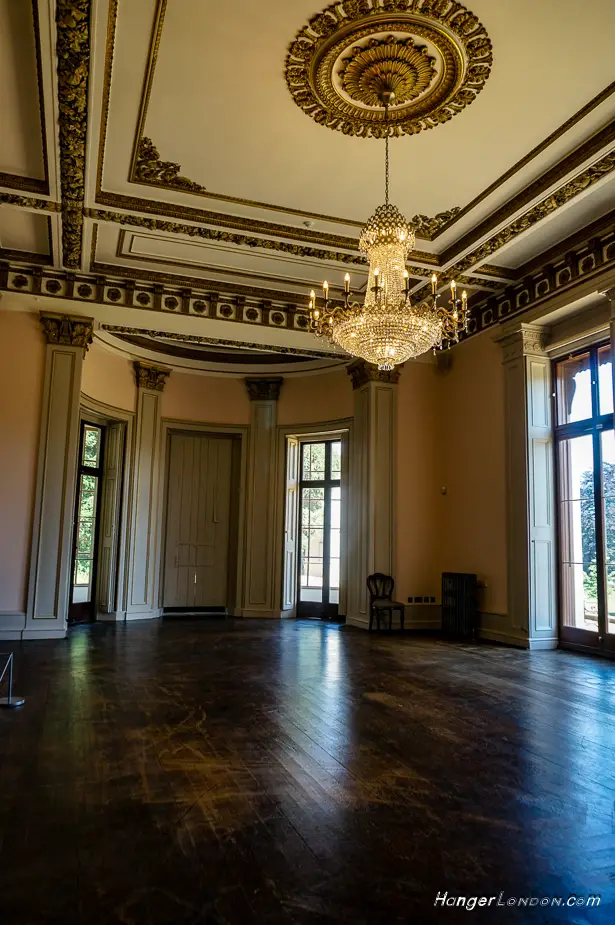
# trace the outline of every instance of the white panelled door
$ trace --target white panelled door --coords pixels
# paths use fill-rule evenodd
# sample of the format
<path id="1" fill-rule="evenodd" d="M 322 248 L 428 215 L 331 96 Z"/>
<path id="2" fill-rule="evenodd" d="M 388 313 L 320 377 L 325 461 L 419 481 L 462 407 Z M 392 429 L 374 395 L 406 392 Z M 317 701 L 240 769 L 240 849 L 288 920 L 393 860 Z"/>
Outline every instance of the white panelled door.
<path id="1" fill-rule="evenodd" d="M 170 439 L 169 473 L 166 528 L 166 544 L 163 606 L 167 608 L 178 607 L 219 607 L 228 605 L 229 532 L 230 528 L 232 451 L 232 438 L 195 435 L 173 434 Z"/>

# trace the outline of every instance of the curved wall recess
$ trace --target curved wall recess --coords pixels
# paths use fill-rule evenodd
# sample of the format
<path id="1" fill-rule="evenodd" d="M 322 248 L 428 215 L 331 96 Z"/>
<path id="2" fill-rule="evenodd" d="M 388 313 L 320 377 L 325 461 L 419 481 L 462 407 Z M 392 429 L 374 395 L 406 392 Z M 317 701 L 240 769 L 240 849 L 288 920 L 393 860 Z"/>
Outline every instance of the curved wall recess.
<path id="1" fill-rule="evenodd" d="M 286 81 L 295 103 L 318 123 L 345 134 L 366 137 L 383 137 L 386 132 L 392 135 L 414 134 L 448 121 L 474 100 L 488 79 L 493 61 L 491 41 L 484 27 L 473 13 L 454 0 L 347 0 L 327 7 L 298 32 L 289 49 L 286 61 Z M 386 89 L 395 91 L 395 98 L 386 117 L 379 95 Z"/>

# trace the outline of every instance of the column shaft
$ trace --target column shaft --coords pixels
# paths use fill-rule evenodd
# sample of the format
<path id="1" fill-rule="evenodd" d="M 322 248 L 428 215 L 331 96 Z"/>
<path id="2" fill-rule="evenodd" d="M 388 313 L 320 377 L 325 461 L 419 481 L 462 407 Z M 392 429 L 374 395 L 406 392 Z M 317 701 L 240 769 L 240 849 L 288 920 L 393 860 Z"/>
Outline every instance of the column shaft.
<path id="1" fill-rule="evenodd" d="M 283 379 L 254 379 L 245 379 L 250 399 L 250 413 L 246 510 L 245 560 L 245 579 L 243 585 L 243 617 L 268 617 L 281 616 L 281 589 L 275 589 L 273 555 L 274 543 L 277 440 L 277 403 Z"/>
<path id="2" fill-rule="evenodd" d="M 507 532 L 508 633 L 511 641 L 533 648 L 549 649 L 557 646 L 555 497 L 551 400 L 551 363 L 543 348 L 544 332 L 538 326 L 520 324 L 515 331 L 500 337 L 505 373 Z"/>
<path id="3" fill-rule="evenodd" d="M 26 622 L 23 634 L 23 639 L 60 638 L 66 635 L 70 588 L 76 471 L 79 435 L 79 414 L 83 358 L 92 337 L 92 319 L 53 315 L 41 315 L 41 322 L 47 341 L 41 420 Z"/>

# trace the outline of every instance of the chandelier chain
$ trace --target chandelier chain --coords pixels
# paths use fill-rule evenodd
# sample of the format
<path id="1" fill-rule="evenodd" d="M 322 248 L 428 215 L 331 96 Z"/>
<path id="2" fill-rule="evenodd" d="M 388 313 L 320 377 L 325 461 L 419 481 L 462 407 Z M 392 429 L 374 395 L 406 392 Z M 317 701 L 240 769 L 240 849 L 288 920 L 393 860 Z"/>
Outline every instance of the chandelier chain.
<path id="1" fill-rule="evenodd" d="M 389 203 L 389 142 L 388 119 L 388 106 L 385 106 L 385 202 L 387 206 Z"/>

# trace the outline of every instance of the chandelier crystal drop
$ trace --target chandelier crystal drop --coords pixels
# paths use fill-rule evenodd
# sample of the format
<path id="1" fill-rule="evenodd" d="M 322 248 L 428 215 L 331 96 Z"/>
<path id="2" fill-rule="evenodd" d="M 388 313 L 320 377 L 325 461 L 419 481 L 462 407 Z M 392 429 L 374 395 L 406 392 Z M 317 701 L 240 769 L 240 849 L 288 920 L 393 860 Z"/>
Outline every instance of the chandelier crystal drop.
<path id="1" fill-rule="evenodd" d="M 329 298 L 329 282 L 323 282 L 323 301 L 319 306 L 313 289 L 309 295 L 310 329 L 316 335 L 325 337 L 355 357 L 359 357 L 375 365 L 381 370 L 389 370 L 431 349 L 436 350 L 459 340 L 460 331 L 467 330 L 468 318 L 466 291 L 458 300 L 455 281 L 451 282 L 451 296 L 448 309 L 438 304 L 437 277 L 433 275 L 431 281 L 431 299 L 414 304 L 411 299 L 409 275 L 406 269 L 406 261 L 415 244 L 414 229 L 397 208 L 389 203 L 389 133 L 385 137 L 385 203 L 378 208 L 363 228 L 359 241 L 359 250 L 369 258 L 369 273 L 364 303 L 351 301 L 350 275 L 345 276 L 343 302 L 335 304 Z M 393 90 L 385 89 L 380 97 L 386 110 L 394 98 Z"/>

